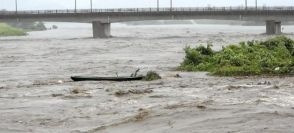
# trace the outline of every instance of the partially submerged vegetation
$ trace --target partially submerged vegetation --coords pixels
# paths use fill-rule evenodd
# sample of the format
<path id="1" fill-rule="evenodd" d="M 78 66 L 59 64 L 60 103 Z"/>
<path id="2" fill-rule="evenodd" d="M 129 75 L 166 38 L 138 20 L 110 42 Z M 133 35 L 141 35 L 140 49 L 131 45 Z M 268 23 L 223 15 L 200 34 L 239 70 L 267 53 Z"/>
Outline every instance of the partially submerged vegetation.
<path id="1" fill-rule="evenodd" d="M 150 72 L 147 72 L 146 76 L 144 78 L 145 81 L 150 81 L 157 80 L 161 79 L 161 76 L 157 73 L 153 71 L 148 71 Z"/>
<path id="2" fill-rule="evenodd" d="M 230 45 L 224 48 L 220 51 L 214 51 L 211 49 L 211 45 L 203 46 L 199 46 L 194 48 L 186 47 L 185 50 L 186 55 L 183 62 L 181 64 L 178 69 L 185 71 L 207 71 L 214 75 L 225 76 L 239 76 L 262 75 L 283 75 L 294 74 L 294 41 L 291 39 L 284 36 L 277 36 L 279 37 L 272 38 L 265 41 L 254 41 L 242 42 L 237 45 Z"/>
<path id="3" fill-rule="evenodd" d="M 0 23 L 0 36 L 21 36 L 26 35 L 26 32 L 24 30 L 16 28 L 14 28 L 4 23 Z"/>

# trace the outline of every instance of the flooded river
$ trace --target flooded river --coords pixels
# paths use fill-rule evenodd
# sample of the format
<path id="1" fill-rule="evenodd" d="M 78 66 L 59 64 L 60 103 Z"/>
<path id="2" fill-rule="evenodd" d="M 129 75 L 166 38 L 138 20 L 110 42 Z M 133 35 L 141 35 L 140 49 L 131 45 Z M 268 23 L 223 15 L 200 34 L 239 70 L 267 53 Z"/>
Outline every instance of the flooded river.
<path id="1" fill-rule="evenodd" d="M 48 133 L 55 132 L 63 133 L 68 132 L 77 133 L 81 132 L 114 133 L 233 133 L 274 132 L 289 133 L 294 131 L 294 77 L 217 77 L 209 76 L 203 72 L 192 73 L 175 71 L 176 67 L 180 64 L 184 57 L 183 47 L 194 46 L 201 44 L 212 43 L 215 51 L 226 45 L 254 39 L 266 39 L 264 26 L 199 25 L 174 25 L 142 26 L 128 26 L 121 24 L 112 24 L 112 38 L 106 39 L 92 39 L 91 24 L 57 23 L 47 23 L 48 26 L 57 25 L 59 29 L 46 31 L 30 32 L 28 36 L 20 37 L 0 37 L 0 132 L 7 133 L 23 132 Z M 156 71 L 162 76 L 161 80 L 148 82 L 144 81 L 114 82 L 71 82 L 70 76 L 79 75 L 112 76 L 127 76 L 134 72 L 137 68 L 141 69 L 140 74 L 145 74 L 150 70 Z M 284 32 L 293 39 L 294 26 L 284 26 Z M 123 95 L 117 95 L 120 91 L 134 92 Z"/>

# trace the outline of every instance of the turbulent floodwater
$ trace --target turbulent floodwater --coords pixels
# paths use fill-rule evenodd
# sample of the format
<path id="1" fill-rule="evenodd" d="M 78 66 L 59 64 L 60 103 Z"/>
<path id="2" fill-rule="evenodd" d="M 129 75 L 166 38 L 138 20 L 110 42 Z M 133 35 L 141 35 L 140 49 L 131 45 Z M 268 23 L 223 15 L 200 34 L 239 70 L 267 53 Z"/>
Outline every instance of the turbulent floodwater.
<path id="1" fill-rule="evenodd" d="M 128 26 L 120 24 L 113 24 L 112 29 L 113 38 L 105 39 L 91 39 L 91 24 L 46 23 L 50 25 L 58 25 L 60 29 L 28 33 L 30 35 L 23 37 L 0 37 L 0 132 L 58 132 L 62 133 L 67 132 L 128 133 L 210 133 L 257 132 L 277 132 L 286 133 L 294 132 L 294 77 L 251 77 L 233 78 L 208 76 L 204 73 L 194 73 L 178 72 L 173 70 L 181 63 L 184 56 L 183 48 L 188 45 L 193 46 L 210 42 L 214 44 L 214 49 L 219 49 L 225 45 L 247 40 L 268 38 L 263 33 L 266 27 L 258 26 L 200 25 L 135 26 Z M 161 80 L 149 82 L 140 81 L 128 82 L 73 82 L 68 78 L 73 75 L 100 75 L 104 76 L 129 75 L 134 72 L 137 68 L 141 68 L 141 75 L 150 70 L 155 70 L 163 77 Z M 293 39 L 294 26 L 284 26 L 284 32 Z"/>

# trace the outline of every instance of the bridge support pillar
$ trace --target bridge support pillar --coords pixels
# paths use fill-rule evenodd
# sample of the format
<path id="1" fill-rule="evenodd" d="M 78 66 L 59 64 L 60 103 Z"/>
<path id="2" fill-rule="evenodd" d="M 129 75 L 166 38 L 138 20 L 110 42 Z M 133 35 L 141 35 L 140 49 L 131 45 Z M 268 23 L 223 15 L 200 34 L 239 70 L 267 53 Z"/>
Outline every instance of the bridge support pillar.
<path id="1" fill-rule="evenodd" d="M 266 34 L 270 35 L 277 34 L 281 34 L 282 33 L 281 30 L 281 21 L 268 20 L 267 22 L 266 20 Z"/>
<path id="2" fill-rule="evenodd" d="M 111 34 L 110 29 L 111 23 L 103 23 L 99 21 L 94 21 L 92 22 L 93 36 L 95 38 L 106 38 L 111 37 Z"/>

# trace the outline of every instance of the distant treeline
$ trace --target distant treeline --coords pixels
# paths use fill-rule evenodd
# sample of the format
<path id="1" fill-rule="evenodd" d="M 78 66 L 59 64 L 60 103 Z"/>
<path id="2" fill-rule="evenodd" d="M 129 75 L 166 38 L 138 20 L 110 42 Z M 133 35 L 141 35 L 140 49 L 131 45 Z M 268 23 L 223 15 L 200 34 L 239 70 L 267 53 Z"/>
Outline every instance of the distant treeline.
<path id="1" fill-rule="evenodd" d="M 27 31 L 41 31 L 46 30 L 46 28 L 43 22 L 11 22 L 7 24 L 13 27 L 23 29 Z"/>
<path id="2" fill-rule="evenodd" d="M 184 24 L 220 24 L 235 25 L 252 26 L 260 26 L 265 25 L 265 22 L 263 21 L 246 21 L 228 20 L 151 20 L 149 21 L 139 21 L 129 22 L 125 22 L 125 24 L 130 25 L 161 25 Z M 294 25 L 294 22 L 283 22 L 283 25 Z"/>

